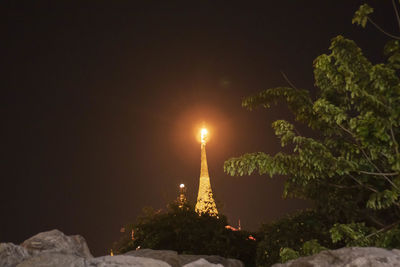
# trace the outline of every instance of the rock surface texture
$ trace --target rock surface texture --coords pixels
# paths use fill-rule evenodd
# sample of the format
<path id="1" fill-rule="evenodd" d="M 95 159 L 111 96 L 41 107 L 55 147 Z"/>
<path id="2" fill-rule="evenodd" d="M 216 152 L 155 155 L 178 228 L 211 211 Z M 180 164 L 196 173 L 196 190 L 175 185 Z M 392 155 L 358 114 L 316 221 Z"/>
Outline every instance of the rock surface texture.
<path id="1" fill-rule="evenodd" d="M 125 255 L 150 258 L 160 260 L 166 262 L 173 267 L 188 266 L 213 266 L 236 267 L 244 267 L 244 264 L 240 260 L 232 259 L 227 259 L 219 256 L 211 255 L 192 255 L 184 254 L 178 255 L 178 253 L 174 251 L 166 250 L 159 250 L 143 249 L 134 251 L 130 251 L 124 254 Z M 196 262 L 201 259 L 203 259 L 209 264 L 207 265 L 187 265 Z M 202 261 L 199 263 L 197 264 L 201 264 Z"/>
<path id="2" fill-rule="evenodd" d="M 0 243 L 0 266 L 15 266 L 19 263 L 23 261 L 31 256 L 28 251 L 24 248 L 20 246 L 15 245 L 11 243 Z"/>
<path id="3" fill-rule="evenodd" d="M 380 248 L 370 247 L 350 247 L 348 248 L 343 248 L 335 250 L 331 250 L 323 251 L 315 255 L 296 259 L 283 264 L 276 264 L 272 267 L 336 267 L 368 267 L 372 266 L 383 267 L 400 267 L 400 250 L 395 249 L 393 250 L 388 250 Z"/>
<path id="4" fill-rule="evenodd" d="M 195 261 L 187 264 L 182 267 L 205 267 L 209 266 L 218 267 L 223 267 L 223 265 L 219 264 L 215 264 L 211 263 L 206 260 L 202 258 L 200 259 Z"/>
<path id="5" fill-rule="evenodd" d="M 163 261 L 167 263 L 171 266 L 174 267 L 178 267 L 183 265 L 180 262 L 178 253 L 174 251 L 168 250 L 161 250 L 143 249 L 142 249 L 134 251 L 129 251 L 123 255 L 139 257 L 150 258 Z"/>
<path id="6" fill-rule="evenodd" d="M 178 255 L 176 251 L 143 249 L 135 251 L 131 251 L 123 255 L 98 257 L 94 258 L 91 254 L 86 242 L 84 238 L 78 235 L 68 236 L 57 230 L 54 230 L 46 232 L 40 233 L 26 240 L 20 246 L 10 243 L 0 243 L 0 267 L 72 267 L 122 267 L 135 266 L 140 267 L 144 266 L 157 267 L 166 267 L 170 266 L 177 267 L 183 266 L 190 267 L 217 266 L 240 267 L 244 266 L 241 261 L 233 259 L 227 259 L 218 256 L 184 255 Z"/>
<path id="7" fill-rule="evenodd" d="M 24 241 L 20 246 L 26 249 L 33 254 L 45 252 L 56 252 L 75 255 L 77 256 L 90 258 L 94 256 L 92 256 L 85 240 L 82 236 L 78 235 L 68 236 L 64 235 L 61 231 L 57 230 L 50 230 L 52 231 L 44 232 L 40 233 Z"/>

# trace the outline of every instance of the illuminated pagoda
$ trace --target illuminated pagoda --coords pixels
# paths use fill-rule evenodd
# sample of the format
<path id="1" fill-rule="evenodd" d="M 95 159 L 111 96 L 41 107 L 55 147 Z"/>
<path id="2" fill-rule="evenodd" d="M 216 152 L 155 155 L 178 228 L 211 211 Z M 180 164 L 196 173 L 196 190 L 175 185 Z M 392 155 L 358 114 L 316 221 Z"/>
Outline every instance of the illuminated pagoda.
<path id="1" fill-rule="evenodd" d="M 207 213 L 209 215 L 218 217 L 218 213 L 215 202 L 213 198 L 209 175 L 205 148 L 207 139 L 207 129 L 203 128 L 201 131 L 201 168 L 200 175 L 199 188 L 196 206 L 195 207 L 195 211 L 199 214 L 203 214 Z"/>

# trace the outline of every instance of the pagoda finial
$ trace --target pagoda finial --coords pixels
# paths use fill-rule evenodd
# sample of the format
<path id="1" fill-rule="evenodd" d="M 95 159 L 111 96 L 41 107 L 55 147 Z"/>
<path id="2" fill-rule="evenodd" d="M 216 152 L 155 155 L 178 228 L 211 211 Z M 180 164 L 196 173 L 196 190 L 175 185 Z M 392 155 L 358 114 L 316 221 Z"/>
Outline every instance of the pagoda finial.
<path id="1" fill-rule="evenodd" d="M 207 143 L 207 138 L 208 130 L 206 128 L 202 128 L 201 131 L 201 143 L 205 145 L 206 141 Z"/>

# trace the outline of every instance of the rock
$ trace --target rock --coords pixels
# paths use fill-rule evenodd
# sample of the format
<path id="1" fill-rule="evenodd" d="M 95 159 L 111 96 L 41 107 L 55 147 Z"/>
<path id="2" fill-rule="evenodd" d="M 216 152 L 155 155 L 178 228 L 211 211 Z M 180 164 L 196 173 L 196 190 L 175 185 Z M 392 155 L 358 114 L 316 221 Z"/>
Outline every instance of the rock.
<path id="1" fill-rule="evenodd" d="M 178 255 L 178 253 L 174 251 L 168 250 L 139 249 L 135 251 L 130 251 L 124 254 L 125 255 L 136 256 L 150 258 L 164 261 L 171 265 L 172 267 L 176 267 L 185 266 L 200 259 L 204 259 L 210 264 L 214 264 L 209 266 L 213 266 L 216 264 L 220 264 L 221 266 L 230 267 L 244 267 L 244 264 L 240 260 L 232 259 L 227 259 L 223 257 L 219 256 L 211 255 L 192 255 L 184 254 Z"/>
<path id="2" fill-rule="evenodd" d="M 170 267 L 170 265 L 162 261 L 149 258 L 139 257 L 124 255 L 120 255 L 116 256 L 106 256 L 95 258 L 89 259 L 86 263 L 85 267 L 95 267 L 93 266 L 102 267 L 114 267 L 118 266 L 125 267 L 123 266 L 146 267 L 150 266 L 153 267 Z"/>
<path id="3" fill-rule="evenodd" d="M 11 243 L 0 243 L 0 266 L 4 266 L 11 267 L 15 266 L 19 263 L 23 261 L 31 256 L 28 251 L 24 248 L 20 246 L 15 245 Z"/>
<path id="4" fill-rule="evenodd" d="M 311 256 L 296 259 L 283 264 L 276 264 L 272 267 L 311 267 L 315 266 L 322 267 L 337 267 L 341 266 L 362 267 L 372 266 L 387 267 L 400 267 L 400 250 L 395 249 L 393 250 L 388 250 L 380 248 L 370 247 L 351 247 L 349 248 L 343 248 L 335 250 L 327 250 Z"/>
<path id="5" fill-rule="evenodd" d="M 181 265 L 179 257 L 177 252 L 169 250 L 162 250 L 142 249 L 138 249 L 140 250 L 130 251 L 124 254 L 125 255 L 150 258 L 160 260 L 166 262 L 173 267 L 180 267 Z"/>
<path id="6" fill-rule="evenodd" d="M 172 267 L 176 267 L 185 266 L 200 259 L 206 260 L 210 264 L 214 264 L 208 266 L 213 266 L 216 264 L 220 264 L 220 266 L 231 267 L 244 267 L 244 265 L 241 261 L 234 259 L 227 259 L 223 257 L 212 255 L 190 255 L 184 254 L 178 255 L 178 253 L 174 251 L 168 250 L 139 249 L 135 251 L 130 251 L 124 254 L 125 255 L 136 256 L 150 258 L 164 261 L 171 265 Z"/>
<path id="7" fill-rule="evenodd" d="M 54 266 L 65 267 L 63 266 L 83 267 L 90 266 L 86 265 L 85 258 L 70 254 L 59 253 L 55 252 L 44 252 L 33 256 L 20 263 L 17 267 L 45 267 Z"/>
<path id="8" fill-rule="evenodd" d="M 64 267 L 113 267 L 144 266 L 165 267 L 170 266 L 177 267 L 184 266 L 188 267 L 205 266 L 213 266 L 240 267 L 244 266 L 241 261 L 233 259 L 227 259 L 219 256 L 211 255 L 178 255 L 178 252 L 167 250 L 158 250 L 144 249 L 128 252 L 124 255 L 98 257 L 94 259 L 91 254 L 84 238 L 78 235 L 72 236 L 67 236 L 57 230 L 40 233 L 24 241 L 20 246 L 9 243 L 0 243 L 0 267 L 47 267 L 51 266 Z"/>
<path id="9" fill-rule="evenodd" d="M 204 259 L 210 263 L 215 264 L 219 264 L 225 267 L 244 267 L 244 265 L 240 260 L 232 259 L 227 259 L 223 257 L 214 255 L 187 255 L 183 254 L 179 256 L 181 266 L 185 266 L 190 263 L 194 262 L 200 259 Z"/>
<path id="10" fill-rule="evenodd" d="M 64 235 L 61 231 L 57 230 L 50 230 L 52 231 L 43 232 L 36 235 L 28 239 L 21 244 L 21 246 L 28 250 L 31 254 L 36 254 L 40 252 L 60 252 L 60 253 L 77 255 L 78 256 L 91 258 L 92 256 L 84 238 L 79 235 L 68 236 Z"/>
<path id="11" fill-rule="evenodd" d="M 114 256 L 106 256 L 95 258 L 85 258 L 70 254 L 57 253 L 51 252 L 45 252 L 34 256 L 24 261 L 17 266 L 20 267 L 47 267 L 51 266 L 64 267 L 117 267 L 115 266 L 122 267 L 143 267 L 147 266 L 162 267 L 168 267 L 171 266 L 162 261 L 147 258 L 139 257 L 135 257 L 122 255 Z"/>
<path id="12" fill-rule="evenodd" d="M 226 264 L 223 266 L 230 267 L 245 267 L 244 263 L 242 261 L 235 259 L 228 258 L 228 260 L 227 258 L 224 264 Z"/>
<path id="13" fill-rule="evenodd" d="M 206 260 L 202 258 L 187 264 L 182 267 L 213 267 L 211 266 L 219 267 L 223 267 L 223 265 L 219 264 L 215 264 L 211 263 Z"/>

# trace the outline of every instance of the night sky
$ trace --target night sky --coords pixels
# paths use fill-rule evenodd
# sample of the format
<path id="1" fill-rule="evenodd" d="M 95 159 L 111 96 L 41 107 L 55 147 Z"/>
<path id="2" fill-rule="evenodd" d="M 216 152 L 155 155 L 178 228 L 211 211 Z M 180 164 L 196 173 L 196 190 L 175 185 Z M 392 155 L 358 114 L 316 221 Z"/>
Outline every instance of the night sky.
<path id="1" fill-rule="evenodd" d="M 266 176 L 230 177 L 223 173 L 223 161 L 247 152 L 263 151 L 274 154 L 281 148 L 270 126 L 275 119 L 292 118 L 287 109 L 282 107 L 250 112 L 241 107 L 242 98 L 264 89 L 287 84 L 281 74 L 282 70 L 296 87 L 308 89 L 313 93 L 312 61 L 320 54 L 327 53 L 331 38 L 341 34 L 356 41 L 368 57 L 378 62 L 387 38 L 368 25 L 366 30 L 351 24 L 352 15 L 362 2 L 346 0 L 325 1 L 317 0 L 298 1 L 288 0 L 232 3 L 228 1 L 98 1 L 13 1 L 2 1 L 0 14 L 1 40 L 1 131 L 0 242 L 19 243 L 39 232 L 56 228 L 67 234 L 79 234 L 85 237 L 93 254 L 102 256 L 121 235 L 119 231 L 124 224 L 133 222 L 144 206 L 163 208 L 177 197 L 179 183 L 186 183 L 189 199 L 194 201 L 197 195 L 200 166 L 200 145 L 195 135 L 204 122 L 210 132 L 207 154 L 213 193 L 232 226 L 240 219 L 243 228 L 255 231 L 262 222 L 267 222 L 309 205 L 301 200 L 282 200 L 283 178 L 270 179 Z M 396 24 L 390 1 L 369 1 L 376 9 L 373 17 L 384 29 L 394 32 Z"/>

